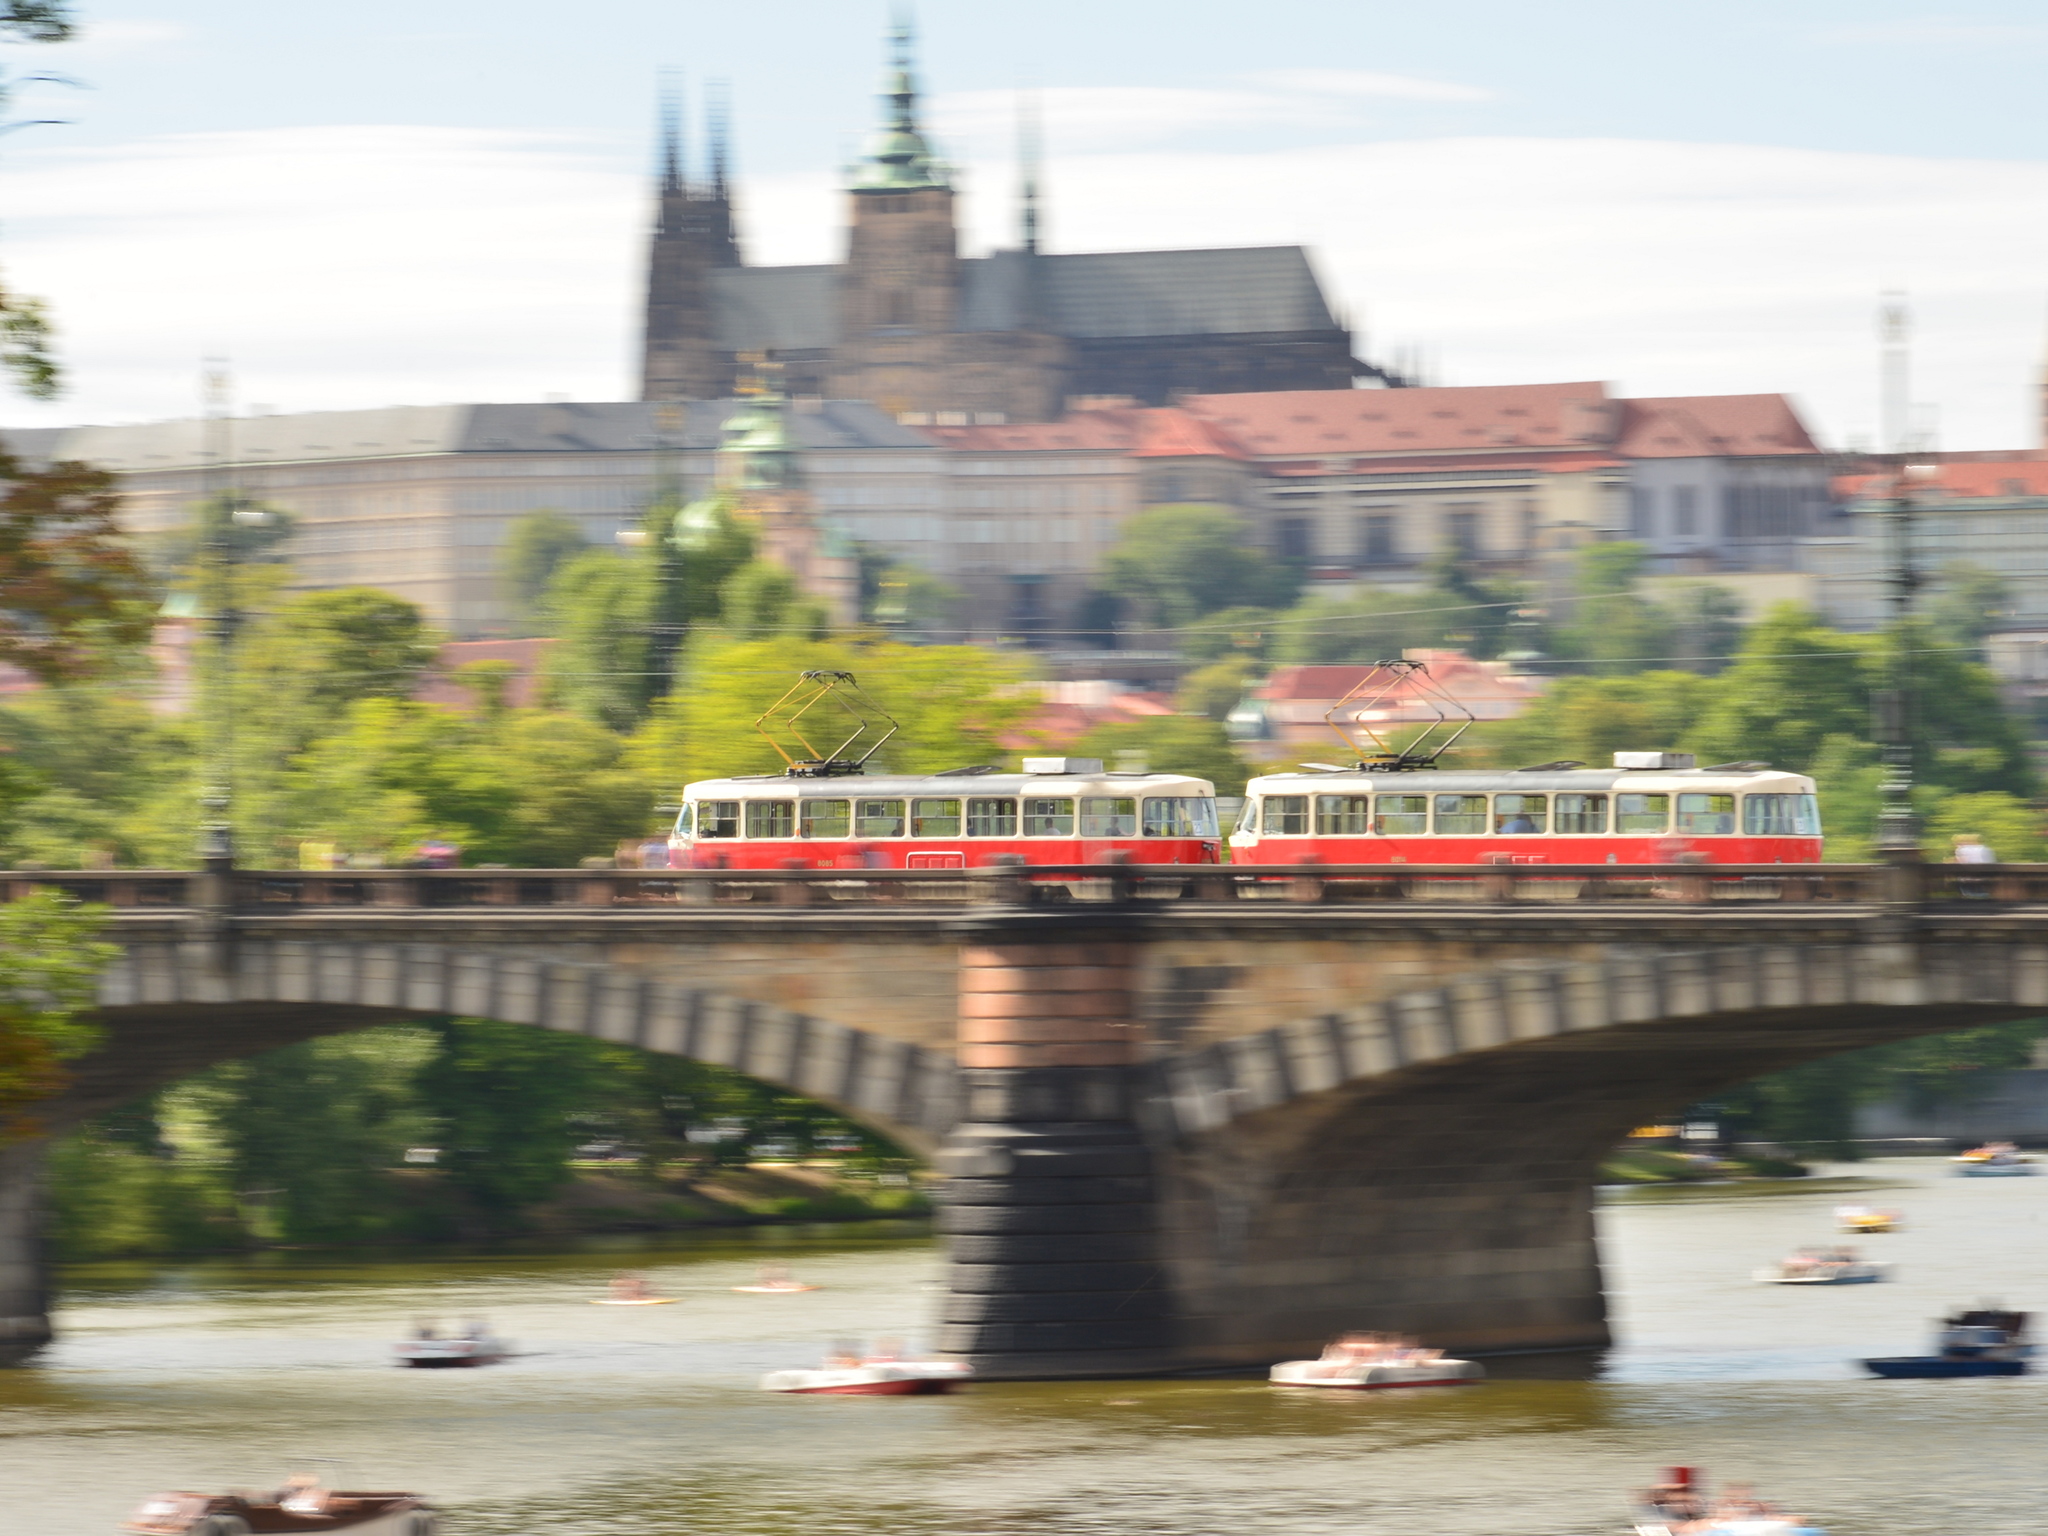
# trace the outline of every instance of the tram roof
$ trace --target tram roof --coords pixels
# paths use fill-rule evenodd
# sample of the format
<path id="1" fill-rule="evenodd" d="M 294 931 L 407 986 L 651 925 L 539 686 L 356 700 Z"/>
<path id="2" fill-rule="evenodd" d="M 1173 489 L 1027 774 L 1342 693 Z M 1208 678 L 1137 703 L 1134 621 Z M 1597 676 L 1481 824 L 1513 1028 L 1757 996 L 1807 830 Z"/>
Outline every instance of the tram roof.
<path id="1" fill-rule="evenodd" d="M 1093 789 L 1106 793 L 1174 789 L 1214 796 L 1213 784 L 1196 777 L 1166 773 L 1102 772 L 1079 774 L 1039 774 L 1005 773 L 932 775 L 895 774 L 800 777 L 780 774 L 745 776 L 693 782 L 685 787 L 685 795 L 701 797 L 711 792 L 728 789 L 749 794 L 777 791 L 823 797 L 869 797 L 896 794 L 969 796 L 1078 794 Z"/>
<path id="2" fill-rule="evenodd" d="M 1254 785 L 1284 785 L 1286 789 L 1351 786 L 1391 792 L 1505 792 L 1604 791 L 1623 785 L 1632 788 L 1679 790 L 1726 784 L 1776 780 L 1805 784 L 1805 778 L 1788 770 L 1746 769 L 1637 770 L 1603 769 L 1533 771 L 1522 770 L 1447 772 L 1432 770 L 1389 772 L 1308 770 L 1261 775 L 1250 781 Z"/>

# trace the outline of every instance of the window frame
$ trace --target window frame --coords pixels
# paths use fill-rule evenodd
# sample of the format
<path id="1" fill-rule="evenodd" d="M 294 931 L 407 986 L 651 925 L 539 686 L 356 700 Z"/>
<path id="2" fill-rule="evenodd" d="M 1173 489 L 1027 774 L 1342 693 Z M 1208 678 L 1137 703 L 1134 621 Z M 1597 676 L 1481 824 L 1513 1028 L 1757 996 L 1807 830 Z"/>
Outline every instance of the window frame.
<path id="1" fill-rule="evenodd" d="M 1737 836 L 1738 818 L 1738 797 L 1734 791 L 1681 791 L 1674 798 L 1672 825 L 1676 833 L 1683 836 Z M 1702 829 L 1688 825 L 1687 816 L 1723 817 L 1727 818 L 1724 830 Z M 1687 800 L 1704 800 L 1709 802 L 1709 808 L 1689 811 L 1686 807 Z M 1710 803 L 1716 800 L 1725 800 L 1727 804 L 1725 812 L 1712 809 Z"/>
<path id="2" fill-rule="evenodd" d="M 1014 796 L 966 797 L 963 808 L 964 835 L 971 838 L 1014 838 L 1018 836 L 1019 814 L 1019 798 Z M 1006 823 L 995 828 L 978 827 L 976 821 Z M 992 811 L 985 808 L 1007 806 L 1007 815 L 1000 809 Z"/>
<path id="3" fill-rule="evenodd" d="M 1139 836 L 1139 799 L 1135 796 L 1083 796 L 1077 797 L 1077 835 L 1084 839 L 1135 838 Z M 1108 830 L 1096 829 L 1090 825 L 1106 818 L 1113 822 L 1128 822 L 1124 830 L 1112 825 Z M 1128 806 L 1128 811 L 1090 811 L 1089 806 Z"/>
<path id="4" fill-rule="evenodd" d="M 1261 796 L 1261 824 L 1265 829 L 1262 836 L 1310 836 L 1311 818 L 1310 795 Z M 1298 819 L 1298 829 L 1289 830 L 1284 823 Z M 1279 826 L 1272 825 L 1277 817 L 1283 823 Z M 1291 804 L 1299 808 L 1293 810 L 1283 809 Z"/>
<path id="5" fill-rule="evenodd" d="M 1432 836 L 1485 836 L 1490 823 L 1491 796 L 1487 793 L 1453 792 L 1433 792 L 1429 794 L 1429 823 Z M 1479 825 L 1475 828 L 1450 830 L 1440 826 L 1440 818 L 1445 814 L 1440 807 L 1445 800 L 1480 803 L 1478 812 L 1454 811 L 1448 814 L 1460 818 L 1469 818 L 1476 814 Z"/>
<path id="6" fill-rule="evenodd" d="M 743 814 L 740 808 L 744 802 L 734 799 L 700 801 L 697 819 L 698 830 L 695 836 L 700 840 L 737 840 L 743 837 Z"/>
<path id="7" fill-rule="evenodd" d="M 1019 796 L 1019 824 L 1021 836 L 1030 837 L 1072 838 L 1076 835 L 1077 817 L 1075 796 Z M 1034 822 L 1064 819 L 1064 830 L 1046 830 L 1033 826 Z M 1064 805 L 1065 813 L 1030 810 L 1033 805 L 1042 806 Z"/>
<path id="8" fill-rule="evenodd" d="M 744 802 L 744 835 L 747 840 L 791 840 L 795 839 L 797 823 L 796 799 L 749 799 Z M 757 825 L 777 823 L 784 829 L 778 832 L 757 830 Z"/>
<path id="9" fill-rule="evenodd" d="M 1383 794 L 1376 795 L 1373 817 L 1374 836 L 1412 837 L 1428 835 L 1430 794 Z M 1419 817 L 1421 825 L 1413 829 L 1390 830 L 1386 824 L 1389 815 L 1405 817 Z M 1389 811 L 1388 802 L 1401 802 L 1419 799 L 1422 807 L 1417 811 Z"/>
<path id="10" fill-rule="evenodd" d="M 963 800 L 958 797 L 913 797 L 908 798 L 908 836 L 914 839 L 958 838 L 962 837 L 963 813 Z M 927 830 L 924 823 L 928 821 L 951 821 L 952 830 Z M 923 807 L 952 806 L 951 813 L 923 810 Z"/>
<path id="11" fill-rule="evenodd" d="M 1673 795 L 1668 791 L 1660 792 L 1635 791 L 1624 792 L 1613 792 L 1612 824 L 1616 835 L 1629 836 L 1666 836 L 1670 833 Z M 1660 825 L 1654 828 L 1623 826 L 1624 815 L 1631 814 L 1623 811 L 1623 802 L 1630 801 L 1663 801 Z M 1637 816 L 1648 814 L 1638 811 Z"/>
<path id="12" fill-rule="evenodd" d="M 854 797 L 853 833 L 857 840 L 899 838 L 907 835 L 908 825 L 907 801 L 900 797 Z M 862 806 L 894 806 L 895 831 L 881 832 L 868 830 L 865 823 L 885 818 L 888 813 L 879 816 L 863 813 Z"/>
<path id="13" fill-rule="evenodd" d="M 1372 796 L 1368 793 L 1351 794 L 1318 794 L 1314 796 L 1313 823 L 1317 836 L 1368 836 L 1373 834 Z M 1344 805 L 1344 809 L 1330 809 L 1335 805 Z"/>
<path id="14" fill-rule="evenodd" d="M 798 836 L 803 839 L 846 840 L 851 839 L 853 827 L 853 803 L 851 798 L 805 798 L 799 801 L 798 822 Z M 814 823 L 818 820 L 817 809 L 832 806 L 844 807 L 844 814 L 839 818 L 841 830 L 834 832 L 821 832 L 814 830 Z"/>
<path id="15" fill-rule="evenodd" d="M 1611 822 L 1610 794 L 1606 792 L 1578 791 L 1560 791 L 1553 795 L 1552 803 L 1551 836 L 1608 836 Z M 1591 829 L 1575 829 L 1568 831 L 1560 824 L 1566 815 L 1576 817 L 1593 816 L 1599 824 Z M 1575 799 L 1585 803 L 1582 807 L 1569 811 L 1564 810 L 1559 803 L 1567 799 Z"/>
<path id="16" fill-rule="evenodd" d="M 1549 835 L 1549 794 L 1545 792 L 1516 792 L 1496 792 L 1492 797 L 1489 819 L 1494 835 L 1517 836 Z M 1532 817 L 1536 824 L 1532 829 L 1525 831 L 1507 831 L 1501 824 L 1508 814 L 1502 807 L 1502 802 L 1510 800 L 1525 802 L 1514 814 L 1530 815 L 1526 802 L 1536 802 L 1536 808 Z"/>

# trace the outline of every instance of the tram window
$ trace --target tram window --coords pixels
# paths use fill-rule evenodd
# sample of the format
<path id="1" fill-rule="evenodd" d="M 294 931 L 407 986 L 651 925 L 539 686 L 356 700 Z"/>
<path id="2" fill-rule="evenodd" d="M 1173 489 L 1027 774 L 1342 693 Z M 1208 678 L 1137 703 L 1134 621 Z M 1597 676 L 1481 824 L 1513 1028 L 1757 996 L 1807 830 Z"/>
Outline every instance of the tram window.
<path id="1" fill-rule="evenodd" d="M 1085 838 L 1135 837 L 1138 830 L 1137 800 L 1130 798 L 1085 798 L 1080 801 L 1080 835 Z"/>
<path id="2" fill-rule="evenodd" d="M 975 798 L 967 801 L 966 835 L 976 837 L 1014 837 L 1017 833 L 1017 801 L 1007 798 Z"/>
<path id="3" fill-rule="evenodd" d="M 746 836 L 750 838 L 788 838 L 793 836 L 795 826 L 794 801 L 745 801 Z"/>
<path id="4" fill-rule="evenodd" d="M 898 837 L 903 835 L 905 824 L 905 802 L 898 799 L 864 799 L 856 801 L 855 836 L 862 838 Z"/>
<path id="5" fill-rule="evenodd" d="M 1608 803 L 1606 795 L 1592 794 L 1560 793 L 1555 798 L 1555 832 L 1560 835 L 1604 834 L 1607 830 Z"/>
<path id="6" fill-rule="evenodd" d="M 1742 817 L 1744 833 L 1752 835 L 1819 836 L 1821 831 L 1816 796 L 1804 794 L 1752 794 L 1744 797 Z"/>
<path id="7" fill-rule="evenodd" d="M 1484 834 L 1487 829 L 1487 798 L 1483 795 L 1441 795 L 1434 796 L 1434 830 L 1439 835 L 1463 835 Z"/>
<path id="8" fill-rule="evenodd" d="M 1373 824 L 1375 832 L 1381 835 L 1421 835 L 1427 831 L 1427 795 L 1393 795 L 1383 794 L 1378 797 L 1377 813 Z"/>
<path id="9" fill-rule="evenodd" d="M 686 801 L 679 809 L 672 835 L 684 838 L 690 837 L 692 833 L 694 814 L 694 807 Z"/>
<path id="10" fill-rule="evenodd" d="M 1367 835 L 1371 830 L 1370 797 L 1365 795 L 1323 795 L 1316 797 L 1316 831 L 1318 835 Z"/>
<path id="11" fill-rule="evenodd" d="M 911 812 L 911 836 L 916 837 L 957 837 L 961 835 L 961 802 L 956 799 L 915 799 L 910 802 Z"/>
<path id="12" fill-rule="evenodd" d="M 1543 833 L 1546 829 L 1547 796 L 1526 794 L 1499 794 L 1494 797 L 1494 832 L 1505 834 Z"/>
<path id="13" fill-rule="evenodd" d="M 1258 808 L 1259 803 L 1256 799 L 1247 797 L 1240 806 L 1233 832 L 1257 833 L 1259 826 Z"/>
<path id="14" fill-rule="evenodd" d="M 849 835 L 851 802 L 843 799 L 807 801 L 801 803 L 801 836 L 808 838 L 844 838 Z"/>
<path id="15" fill-rule="evenodd" d="M 699 807 L 698 838 L 737 838 L 740 834 L 740 802 L 728 801 L 703 801 Z"/>
<path id="16" fill-rule="evenodd" d="M 1663 833 L 1667 830 L 1669 815 L 1669 796 L 1658 794 L 1621 794 L 1616 796 L 1616 830 L 1620 833 Z"/>
<path id="17" fill-rule="evenodd" d="M 1146 837 L 1212 838 L 1218 835 L 1215 801 L 1200 797 L 1147 798 L 1143 803 L 1143 830 Z"/>
<path id="18" fill-rule="evenodd" d="M 1699 835 L 1727 835 L 1735 832 L 1735 798 L 1733 794 L 1685 793 L 1678 796 L 1677 831 L 1682 834 Z"/>
<path id="19" fill-rule="evenodd" d="M 1074 834 L 1074 801 L 1069 798 L 1025 798 L 1022 804 L 1023 830 L 1025 836 L 1070 837 Z"/>
<path id="20" fill-rule="evenodd" d="M 1263 826 L 1266 835 L 1304 835 L 1308 833 L 1308 800 L 1306 796 L 1276 796 L 1264 800 Z"/>

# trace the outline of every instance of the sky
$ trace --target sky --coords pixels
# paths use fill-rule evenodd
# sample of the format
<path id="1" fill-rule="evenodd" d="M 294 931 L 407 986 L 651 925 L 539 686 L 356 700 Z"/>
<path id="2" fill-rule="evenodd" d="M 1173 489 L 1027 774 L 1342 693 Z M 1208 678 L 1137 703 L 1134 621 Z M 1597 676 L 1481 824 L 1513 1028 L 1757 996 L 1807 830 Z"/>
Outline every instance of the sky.
<path id="1" fill-rule="evenodd" d="M 1876 424 L 1876 296 L 1903 288 L 1915 312 L 1913 395 L 1926 428 L 1948 449 L 2033 446 L 2039 362 L 2048 346 L 2048 116 L 2034 106 L 2048 58 L 2048 10 L 2038 4 L 1724 0 L 1714 7 L 1612 3 L 1146 0 L 923 0 L 915 9 L 929 127 L 960 172 L 967 253 L 1013 241 L 1016 102 L 1033 93 L 1046 123 L 1049 246 L 1057 251 L 1305 242 L 1367 357 L 1421 356 L 1434 382 L 1465 384 L 1601 379 L 1637 395 L 1786 391 L 1831 447 L 1870 441 Z M 83 0 L 78 42 L 0 47 L 7 75 L 64 75 L 77 83 L 22 86 L 8 116 L 41 122 L 0 136 L 0 277 L 53 306 L 69 385 L 57 402 L 0 401 L 4 424 L 140 421 L 193 413 L 202 358 L 227 356 L 245 409 L 309 410 L 442 401 L 628 398 L 633 386 L 656 92 L 670 70 L 695 115 L 710 79 L 729 83 L 746 259 L 760 263 L 835 260 L 842 225 L 840 172 L 870 125 L 887 8 L 876 0 L 593 0 L 575 9 L 520 0 L 358 0 L 347 8 L 233 0 Z"/>

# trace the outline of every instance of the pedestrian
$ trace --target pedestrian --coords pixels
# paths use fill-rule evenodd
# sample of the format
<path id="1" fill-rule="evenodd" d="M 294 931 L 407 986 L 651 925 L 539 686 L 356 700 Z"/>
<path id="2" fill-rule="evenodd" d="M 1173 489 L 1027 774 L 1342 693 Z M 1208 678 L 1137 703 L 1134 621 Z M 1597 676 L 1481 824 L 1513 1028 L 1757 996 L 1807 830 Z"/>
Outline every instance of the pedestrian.
<path id="1" fill-rule="evenodd" d="M 1967 864 L 1990 864 L 1999 862 L 1995 850 L 1984 844 L 1978 834 L 1956 834 L 1952 840 L 1953 847 L 1952 862 Z"/>

